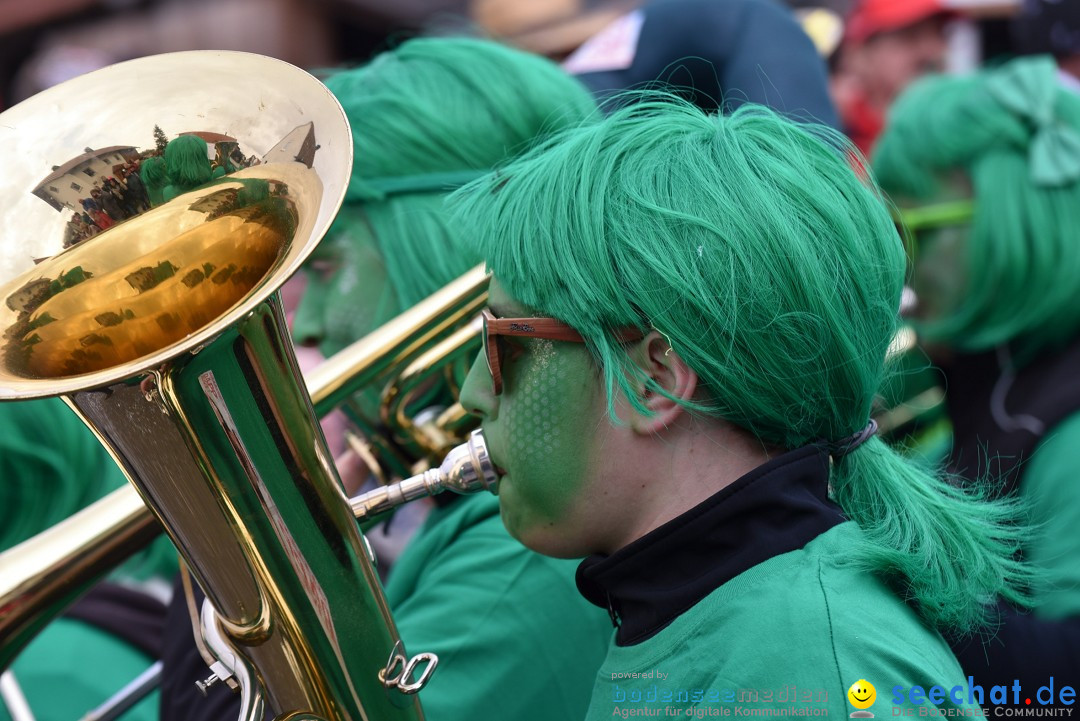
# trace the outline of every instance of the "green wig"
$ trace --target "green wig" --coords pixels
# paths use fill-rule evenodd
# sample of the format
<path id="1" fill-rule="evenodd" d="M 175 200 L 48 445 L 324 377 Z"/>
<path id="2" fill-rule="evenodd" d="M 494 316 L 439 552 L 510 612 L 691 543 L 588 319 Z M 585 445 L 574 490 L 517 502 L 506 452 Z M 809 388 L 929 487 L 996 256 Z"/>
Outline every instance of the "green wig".
<path id="1" fill-rule="evenodd" d="M 147 191 L 148 196 L 152 206 L 156 206 L 164 203 L 163 189 L 169 183 L 164 159 L 159 156 L 153 156 L 143 160 L 140 166 L 139 174 Z"/>
<path id="2" fill-rule="evenodd" d="M 614 330 L 627 324 L 661 332 L 702 381 L 708 395 L 685 405 L 744 428 L 767 446 L 789 448 L 842 439 L 867 426 L 871 403 L 885 376 L 885 353 L 896 330 L 906 263 L 904 248 L 878 190 L 854 171 L 848 161 L 854 151 L 832 130 L 794 125 L 765 108 L 747 105 L 728 117 L 706 115 L 686 103 L 664 94 L 618 110 L 606 120 L 553 139 L 496 173 L 464 187 L 452 200 L 457 215 L 502 285 L 519 301 L 579 329 L 602 370 L 611 404 L 619 392 L 645 413 L 636 385 L 662 392 L 630 359 Z M 1013 557 L 1021 535 L 1010 523 L 1013 506 L 985 502 L 914 466 L 875 438 L 834 461 L 831 482 L 836 501 L 864 531 L 864 543 L 851 556 L 890 580 L 935 625 L 967 630 L 984 618 L 984 601 L 997 595 L 1019 600 L 1025 569 Z"/>
<path id="3" fill-rule="evenodd" d="M 368 65 L 331 76 L 325 82 L 343 106 L 351 124 L 356 154 L 345 209 L 327 239 L 373 239 L 382 257 L 393 297 L 381 307 L 377 324 L 421 300 L 480 261 L 473 253 L 467 252 L 447 224 L 443 204 L 445 194 L 525 148 L 539 136 L 577 123 L 596 112 L 594 101 L 584 87 L 547 59 L 485 40 L 458 38 L 425 38 L 408 41 L 392 51 L 381 54 Z"/>
<path id="4" fill-rule="evenodd" d="M 969 181 L 974 193 L 974 212 L 964 256 L 963 298 L 944 317 L 925 322 L 919 329 L 924 335 L 966 351 L 979 351 L 1009 342 L 1020 359 L 1062 344 L 1076 336 L 1080 323 L 1080 237 L 1080 96 L 1061 88 L 1053 60 L 1029 57 L 970 77 L 931 77 L 914 86 L 897 101 L 873 157 L 873 167 L 883 188 L 894 195 L 922 201 L 937 195 L 943 179 L 959 173 Z"/>
<path id="5" fill-rule="evenodd" d="M 212 167 L 208 157 L 208 147 L 206 141 L 195 135 L 182 135 L 170 141 L 163 152 L 168 176 L 174 195 L 186 192 L 212 180 Z"/>

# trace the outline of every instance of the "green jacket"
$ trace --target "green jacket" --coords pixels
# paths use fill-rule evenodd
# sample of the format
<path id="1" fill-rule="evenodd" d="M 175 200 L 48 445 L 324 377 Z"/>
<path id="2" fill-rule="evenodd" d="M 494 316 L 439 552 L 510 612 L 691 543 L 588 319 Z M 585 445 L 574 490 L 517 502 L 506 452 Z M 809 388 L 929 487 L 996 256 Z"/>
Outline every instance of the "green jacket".
<path id="1" fill-rule="evenodd" d="M 1080 503 L 1080 413 L 1076 413 L 1052 428 L 1040 444 L 1023 470 L 1019 488 L 1021 496 L 1029 505 L 1036 536 L 1025 550 L 1025 556 L 1033 565 L 1049 574 L 1045 586 L 1037 593 L 1035 615 L 1051 621 L 1080 615 Z"/>
<path id="2" fill-rule="evenodd" d="M 12 665 L 12 670 L 37 721 L 75 721 L 108 699 L 150 666 L 155 660 L 116 636 L 82 621 L 69 618 L 60 618 L 53 622 L 34 639 Z M 125 713 L 123 721 L 156 721 L 158 714 L 159 692 L 154 691 Z M 10 711 L 0 701 L 0 721 L 11 721 Z"/>
<path id="3" fill-rule="evenodd" d="M 948 698 L 936 706 L 967 708 L 961 714 L 975 714 L 975 707 L 966 703 L 966 681 L 955 658 L 939 634 L 922 623 L 913 610 L 875 577 L 844 563 L 847 551 L 861 531 L 852 521 L 832 527 L 800 549 L 767 559 L 722 585 L 649 639 L 631 646 L 612 646 L 597 676 L 587 720 L 666 714 L 665 707 L 676 709 L 681 717 L 741 716 L 749 709 L 762 709 L 762 715 L 824 716 L 843 719 L 855 710 L 846 694 L 857 681 L 866 680 L 876 688 L 877 699 L 868 710 L 878 718 L 894 716 L 894 706 L 912 707 L 908 693 L 912 686 L 953 688 L 963 686 L 956 696 L 965 702 L 957 705 Z M 894 704 L 898 692 L 903 701 Z"/>
<path id="4" fill-rule="evenodd" d="M 393 567 L 386 585 L 386 594 L 408 653 L 436 652 L 440 663 L 420 697 L 426 717 L 432 721 L 471 721 L 502 718 L 518 721 L 557 721 L 583 718 L 594 678 L 613 631 L 607 614 L 580 597 L 574 582 L 575 562 L 548 558 L 529 551 L 507 534 L 500 518 L 497 497 L 485 494 L 462 498 L 449 507 L 434 510 Z"/>

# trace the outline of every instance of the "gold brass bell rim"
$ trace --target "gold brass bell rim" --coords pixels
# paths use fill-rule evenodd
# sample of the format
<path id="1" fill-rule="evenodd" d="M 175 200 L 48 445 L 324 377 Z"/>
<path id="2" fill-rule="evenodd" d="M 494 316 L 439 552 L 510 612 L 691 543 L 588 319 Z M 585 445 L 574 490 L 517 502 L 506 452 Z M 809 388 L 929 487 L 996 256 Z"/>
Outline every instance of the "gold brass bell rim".
<path id="1" fill-rule="evenodd" d="M 324 85 L 306 72 L 284 61 L 249 53 L 226 51 L 189 51 L 135 59 L 92 72 L 49 89 L 0 114 L 0 160 L 5 168 L 0 184 L 4 204 L 0 205 L 0 401 L 44 397 L 105 385 L 146 373 L 204 344 L 246 316 L 296 272 L 329 227 L 343 199 L 350 173 L 353 147 L 350 128 L 340 105 Z M 33 262 L 50 257 L 60 261 L 60 272 L 71 270 L 64 261 L 82 250 L 79 244 L 64 252 L 65 229 L 81 211 L 78 195 L 88 197 L 92 187 L 100 190 L 110 160 L 152 151 L 158 126 L 169 139 L 191 134 L 234 141 L 238 153 L 261 164 L 222 176 L 207 194 L 243 193 L 244 173 L 269 176 L 271 196 L 303 191 L 309 207 L 299 214 L 291 237 L 272 241 L 281 244 L 271 261 L 261 260 L 241 290 L 205 313 L 208 321 L 194 329 L 180 329 L 159 348 L 129 350 L 122 361 L 103 360 L 87 371 L 73 365 L 64 373 L 30 371 L 8 361 L 1 348 L 13 337 L 12 326 L 34 320 L 7 301 L 42 269 Z M 182 195 L 108 228 L 82 243 L 105 247 L 117 236 L 131 235 L 130 226 L 168 208 L 214 201 Z M 111 301 L 102 303 L 101 314 L 90 299 L 86 313 L 121 318 L 126 308 Z M 307 171 L 311 178 L 300 180 L 290 165 Z M 182 280 L 195 266 L 176 270 Z M 95 335 L 83 329 L 81 340 Z M 154 271 L 157 260 L 143 264 Z M 57 271 L 45 279 L 57 281 Z"/>

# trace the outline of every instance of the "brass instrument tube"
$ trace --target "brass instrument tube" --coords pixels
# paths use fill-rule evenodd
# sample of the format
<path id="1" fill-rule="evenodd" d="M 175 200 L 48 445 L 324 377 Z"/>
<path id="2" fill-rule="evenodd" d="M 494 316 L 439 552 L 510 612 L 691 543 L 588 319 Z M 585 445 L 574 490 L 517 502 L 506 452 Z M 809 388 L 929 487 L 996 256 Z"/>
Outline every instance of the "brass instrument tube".
<path id="1" fill-rule="evenodd" d="M 481 266 L 477 266 L 415 306 L 333 356 L 309 374 L 307 384 L 316 413 L 321 417 L 361 388 L 377 382 L 385 382 L 401 367 L 461 324 L 463 320 L 478 312 L 487 302 L 486 287 L 489 279 Z"/>
<path id="2" fill-rule="evenodd" d="M 161 531 L 149 510 L 131 486 L 125 485 L 43 532 L 0 555 L 0 669 L 6 668 L 25 644 L 87 589 L 89 583 L 153 540 Z"/>
<path id="3" fill-rule="evenodd" d="M 474 430 L 467 441 L 449 452 L 438 468 L 433 468 L 394 484 L 376 489 L 350 499 L 350 505 L 355 518 L 361 523 L 366 523 L 408 502 L 449 490 L 463 495 L 484 491 L 496 492 L 499 477 L 489 455 L 484 437 L 480 430 Z"/>
<path id="4" fill-rule="evenodd" d="M 288 63 L 245 53 L 208 51 L 162 55 L 120 63 L 51 88 L 6 111 L 0 120 L 0 158 L 8 161 L 0 181 L 4 234 L 0 255 L 0 401 L 61 395 L 105 445 L 178 549 L 214 606 L 221 636 L 249 669 L 261 702 L 272 715 L 331 721 L 419 721 L 423 716 L 415 694 L 428 672 L 413 682 L 386 668 L 406 655 L 302 383 L 276 290 L 301 266 L 332 222 L 348 184 L 354 142 L 343 110 L 323 84 Z M 90 238 L 71 225 L 68 213 L 102 188 L 105 167 L 133 163 L 172 146 L 171 132 L 222 137 L 245 157 L 230 173 L 181 184 L 142 213 L 129 213 Z M 398 357 L 409 358 L 450 328 L 425 330 L 426 321 L 416 318 L 412 334 L 383 333 L 364 382 L 381 379 Z M 82 579 L 45 580 L 46 608 L 26 616 L 31 627 L 72 597 Z M 31 592 L 11 569 L 20 557 L 4 555 L 2 577 L 12 579 L 12 593 L 0 599 L 3 618 Z M 96 537 L 83 538 L 76 557 L 120 546 Z M 133 503 L 135 535 L 151 528 Z M 152 102 L 132 88 L 153 88 Z M 28 628 L 12 621 L 22 640 Z"/>
<path id="5" fill-rule="evenodd" d="M 30 639 L 103 575 L 154 539 L 162 530 L 150 510 L 132 487 L 126 485 L 36 538 L 0 554 L 0 668 L 5 668 Z M 306 377 L 308 390 L 319 413 L 325 413 L 367 383 L 392 374 L 405 357 L 420 355 L 429 345 L 485 303 L 488 278 L 480 267 L 474 269 L 399 317 L 333 357 Z"/>
<path id="6" fill-rule="evenodd" d="M 146 386 L 122 381 L 106 388 L 74 392 L 70 400 L 85 421 L 102 437 L 179 549 L 216 610 L 223 633 L 256 670 L 270 709 L 278 713 L 304 711 L 326 719 L 421 719 L 418 703 L 384 688 L 378 674 L 398 635 L 318 428 L 312 425 L 310 402 L 302 386 L 276 294 L 195 354 L 184 356 L 154 372 L 155 402 L 147 402 Z"/>
<path id="7" fill-rule="evenodd" d="M 447 442 L 449 435 L 441 433 L 432 423 L 430 428 L 417 426 L 407 413 L 409 405 L 415 396 L 419 394 L 430 377 L 473 349 L 481 330 L 478 316 L 474 321 L 462 327 L 411 362 L 383 392 L 380 410 L 383 424 L 392 430 L 397 441 L 417 456 L 439 457 L 449 450 Z"/>
<path id="8" fill-rule="evenodd" d="M 434 495 L 442 490 L 436 468 L 393 484 L 375 489 L 350 500 L 350 505 L 356 518 L 361 522 L 376 518 L 381 515 L 409 502 Z"/>

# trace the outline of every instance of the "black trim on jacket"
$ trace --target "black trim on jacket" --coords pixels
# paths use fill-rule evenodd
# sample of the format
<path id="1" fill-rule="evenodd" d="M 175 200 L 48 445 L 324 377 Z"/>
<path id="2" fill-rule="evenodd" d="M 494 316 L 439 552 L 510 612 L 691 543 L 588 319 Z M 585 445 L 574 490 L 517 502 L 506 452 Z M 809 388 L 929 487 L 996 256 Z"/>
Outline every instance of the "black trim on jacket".
<path id="1" fill-rule="evenodd" d="M 622 647 L 646 641 L 725 582 L 770 558 L 804 547 L 808 542 L 845 520 L 840 509 L 827 498 L 830 459 L 823 448 L 807 446 L 784 454 L 751 471 L 695 507 L 609 556 L 597 555 L 584 559 L 577 571 L 578 590 L 592 603 L 608 610 L 617 626 L 616 643 Z"/>

